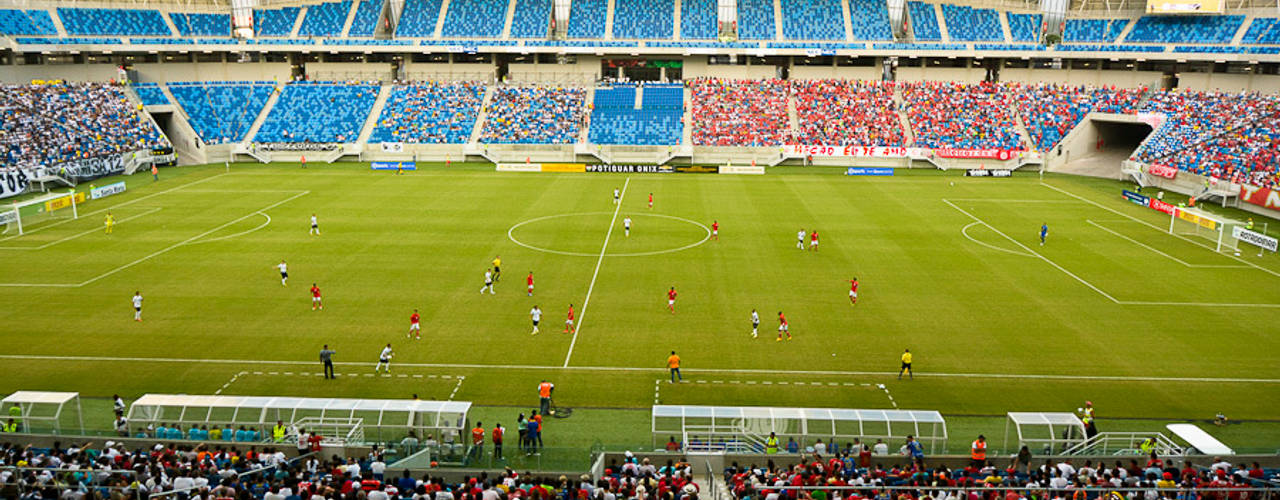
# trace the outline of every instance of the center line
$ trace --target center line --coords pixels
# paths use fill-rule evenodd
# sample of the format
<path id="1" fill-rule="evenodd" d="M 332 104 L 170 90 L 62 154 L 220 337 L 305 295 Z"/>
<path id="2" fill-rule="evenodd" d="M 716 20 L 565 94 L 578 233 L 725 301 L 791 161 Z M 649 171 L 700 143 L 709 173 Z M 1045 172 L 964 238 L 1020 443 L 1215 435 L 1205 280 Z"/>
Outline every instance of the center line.
<path id="1" fill-rule="evenodd" d="M 587 293 L 582 305 L 581 313 L 579 314 L 577 326 L 574 332 L 563 366 L 567 368 L 569 366 L 578 335 L 582 329 L 590 299 L 601 265 L 605 256 L 618 213 L 625 198 L 626 191 L 629 184 L 629 176 L 625 180 L 603 244 L 589 286 Z"/>

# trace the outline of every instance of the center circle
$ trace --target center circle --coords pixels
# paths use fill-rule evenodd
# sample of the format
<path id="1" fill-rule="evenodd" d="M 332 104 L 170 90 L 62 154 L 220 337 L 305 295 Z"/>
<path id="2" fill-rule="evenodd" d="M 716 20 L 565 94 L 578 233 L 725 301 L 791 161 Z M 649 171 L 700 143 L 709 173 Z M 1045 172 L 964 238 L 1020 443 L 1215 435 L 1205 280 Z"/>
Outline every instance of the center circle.
<path id="1" fill-rule="evenodd" d="M 550 220 L 578 217 L 590 217 L 604 215 L 609 215 L 616 225 L 610 235 L 609 248 L 614 248 L 618 237 L 627 238 L 623 234 L 622 223 L 623 215 L 614 218 L 614 212 L 583 212 L 551 215 L 533 218 L 515 224 L 509 228 L 507 235 L 510 240 L 520 246 L 533 250 L 559 255 L 589 257 L 599 257 L 601 252 L 579 252 L 559 250 L 532 244 L 522 241 L 515 236 L 516 231 L 524 226 Z M 634 219 L 649 218 L 676 222 L 682 225 L 691 225 L 701 230 L 702 236 L 700 240 L 683 246 L 640 252 L 623 252 L 617 253 L 608 250 L 603 256 L 614 257 L 633 257 L 657 255 L 678 252 L 701 245 L 710 239 L 711 231 L 706 225 L 686 218 L 660 214 L 637 213 L 629 215 Z M 651 225 L 641 223 L 637 220 L 633 225 L 633 233 L 643 234 Z"/>

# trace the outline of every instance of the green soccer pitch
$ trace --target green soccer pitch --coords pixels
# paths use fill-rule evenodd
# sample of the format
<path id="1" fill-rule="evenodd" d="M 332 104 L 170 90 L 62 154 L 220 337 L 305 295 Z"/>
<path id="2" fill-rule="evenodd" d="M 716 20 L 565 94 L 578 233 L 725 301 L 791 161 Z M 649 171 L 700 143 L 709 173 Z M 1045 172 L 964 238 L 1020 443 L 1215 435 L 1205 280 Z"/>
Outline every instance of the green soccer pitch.
<path id="1" fill-rule="evenodd" d="M 0 236 L 1 391 L 66 389 L 92 397 L 149 393 L 236 394 L 468 400 L 487 407 L 533 405 L 539 380 L 555 381 L 558 406 L 627 412 L 640 440 L 648 442 L 646 410 L 652 403 L 931 409 L 950 417 L 983 416 L 988 435 L 998 432 L 1006 411 L 1071 411 L 1091 399 L 1102 419 L 1209 420 L 1217 411 L 1256 427 L 1232 444 L 1280 448 L 1275 402 L 1280 394 L 1280 258 L 1244 246 L 1240 257 L 1212 252 L 1206 240 L 1168 235 L 1168 216 L 1123 201 L 1118 182 L 1019 172 L 1009 179 L 964 178 L 960 172 L 900 171 L 895 177 L 845 177 L 836 169 L 778 168 L 764 176 L 498 173 L 479 165 L 432 166 L 403 175 L 369 171 L 367 164 L 182 167 L 127 179 L 128 192 L 79 206 L 79 220 L 53 219 Z M 336 353 L 338 381 L 320 380 L 317 353 L 326 342 Z M 393 377 L 371 377 L 380 348 L 389 341 L 395 350 Z M 683 358 L 684 384 L 668 384 L 665 360 L 673 349 Z M 495 294 L 478 293 L 494 256 L 503 259 Z M 917 372 L 915 380 L 896 380 L 900 354 L 910 348 Z M 796 250 L 799 229 L 819 231 L 820 251 Z M 795 340 L 776 342 L 777 312 L 786 313 Z M 405 338 L 414 308 L 422 315 L 422 340 Z M 531 335 L 529 311 L 536 303 L 544 313 L 540 335 Z M 135 323 L 130 299 L 136 290 L 144 295 L 143 322 Z M 309 289 L 314 282 L 323 290 L 324 311 L 312 311 Z M 562 332 L 570 303 L 579 316 L 576 335 Z M 761 317 L 759 338 L 751 339 L 749 316 L 754 307 Z M 861 280 L 859 304 L 849 304 L 849 279 Z M 666 291 L 674 285 L 679 295 L 674 316 L 667 310 Z M 281 286 L 276 264 L 289 263 L 289 286 Z M 110 236 L 102 230 L 107 210 L 119 221 Z M 531 298 L 525 294 L 525 276 L 532 270 L 537 288 Z M 308 235 L 311 214 L 317 214 L 322 235 Z M 1050 227 L 1047 245 L 1038 242 L 1041 223 Z M 719 222 L 719 240 L 708 239 L 711 223 Z M 634 221 L 630 237 L 621 228 L 628 215 Z M 613 189 L 624 190 L 621 205 L 613 204 Z"/>

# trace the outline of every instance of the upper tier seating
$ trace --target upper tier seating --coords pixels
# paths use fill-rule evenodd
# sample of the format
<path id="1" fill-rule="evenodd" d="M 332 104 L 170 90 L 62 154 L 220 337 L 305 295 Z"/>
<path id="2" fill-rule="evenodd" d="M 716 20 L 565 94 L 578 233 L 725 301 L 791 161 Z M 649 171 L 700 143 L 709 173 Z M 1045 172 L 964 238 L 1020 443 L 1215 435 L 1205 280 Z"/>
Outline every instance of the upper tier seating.
<path id="1" fill-rule="evenodd" d="M 107 9 L 58 7 L 57 13 L 68 35 L 154 35 L 173 36 L 172 32 L 166 24 L 162 15 L 158 10 L 140 9 Z"/>
<path id="2" fill-rule="evenodd" d="M 946 82 L 917 82 L 905 84 L 903 95 L 913 132 L 915 145 L 930 148 L 999 149 L 1010 150 L 1023 149 L 1011 108 L 1011 96 L 1001 92 L 998 86 L 989 82 L 970 84 Z"/>
<path id="3" fill-rule="evenodd" d="M 772 0 L 738 0 L 738 34 L 740 39 L 747 40 L 772 40 L 776 38 L 775 18 Z"/>
<path id="4" fill-rule="evenodd" d="M 259 9 L 254 9 L 254 30 L 257 35 L 262 36 L 283 37 L 291 34 L 300 12 L 300 7 L 285 7 L 280 9 L 265 10 Z"/>
<path id="5" fill-rule="evenodd" d="M 171 104 L 161 88 L 155 83 L 138 83 L 133 86 L 134 93 L 136 93 L 143 105 L 164 105 Z"/>
<path id="6" fill-rule="evenodd" d="M 231 35 L 231 20 L 229 14 L 169 12 L 169 16 L 181 36 L 222 36 L 226 37 Z"/>
<path id="7" fill-rule="evenodd" d="M 445 22 L 442 28 L 442 37 L 497 37 L 501 36 L 505 21 L 508 4 L 508 0 L 451 0 L 445 18 Z"/>
<path id="8" fill-rule="evenodd" d="M 993 9 L 985 9 L 949 4 L 942 4 L 941 6 L 951 41 L 1004 41 L 1004 37 L 997 11 Z"/>
<path id="9" fill-rule="evenodd" d="M 576 0 L 571 3 L 570 14 L 568 22 L 568 37 L 573 38 L 603 38 L 605 32 L 608 0 Z"/>
<path id="10" fill-rule="evenodd" d="M 1046 84 L 1040 85 L 1006 84 L 1006 90 L 1014 95 L 1021 116 L 1036 150 L 1049 151 L 1090 112 L 1120 113 L 1127 114 L 1135 112 L 1144 89 L 1129 89 L 1097 88 Z"/>
<path id="11" fill-rule="evenodd" d="M 0 164 L 9 167 L 32 167 L 85 158 L 168 145 L 167 139 L 126 97 L 119 86 L 90 83 L 85 84 L 35 85 L 0 85 Z"/>
<path id="12" fill-rule="evenodd" d="M 297 34 L 302 37 L 313 36 L 337 36 L 341 34 L 342 29 L 351 10 L 352 0 L 344 0 L 336 2 L 328 2 L 309 5 L 306 14 Z"/>
<path id="13" fill-rule="evenodd" d="M 1242 44 L 1280 44 L 1280 18 L 1257 17 L 1253 19 L 1241 41 Z"/>
<path id="14" fill-rule="evenodd" d="M 442 5 L 442 0 L 405 0 L 403 9 L 396 30 L 396 37 L 433 37 Z"/>
<path id="15" fill-rule="evenodd" d="M 682 39 L 712 40 L 717 38 L 718 31 L 718 20 L 715 0 L 681 0 L 681 28 L 680 33 Z"/>
<path id="16" fill-rule="evenodd" d="M 1064 23 L 1063 42 L 1095 42 L 1108 43 L 1115 42 L 1130 21 L 1126 19 L 1069 19 Z"/>
<path id="17" fill-rule="evenodd" d="M 674 145 L 680 143 L 683 127 L 683 88 L 676 86 L 652 86 L 641 89 L 641 109 L 635 109 L 636 88 L 629 86 L 610 88 L 599 88 L 595 90 L 589 130 L 590 143 L 597 144 L 652 145 Z"/>
<path id="18" fill-rule="evenodd" d="M 369 139 L 369 143 L 390 142 L 444 144 L 461 144 L 468 142 L 478 116 L 485 89 L 482 83 L 423 83 L 394 86 L 376 126 Z"/>
<path id="19" fill-rule="evenodd" d="M 1007 19 L 1013 43 L 1014 42 L 1038 42 L 1044 17 L 1040 14 L 1029 14 L 1007 13 Z"/>
<path id="20" fill-rule="evenodd" d="M 613 38 L 643 38 L 668 39 L 672 37 L 674 22 L 674 0 L 614 0 Z"/>
<path id="21" fill-rule="evenodd" d="M 909 16 L 909 24 L 915 41 L 942 41 L 941 29 L 937 19 L 934 5 L 914 0 L 907 3 Z"/>
<path id="22" fill-rule="evenodd" d="M 57 30 L 48 11 L 44 10 L 34 10 L 0 9 L 0 34 L 9 35 L 57 35 Z"/>
<path id="23" fill-rule="evenodd" d="M 385 4 L 385 0 L 360 0 L 355 16 L 349 29 L 347 35 L 353 37 L 370 37 L 375 34 Z"/>
<path id="24" fill-rule="evenodd" d="M 546 38 L 549 33 L 552 5 L 552 0 L 517 0 L 516 7 L 510 32 L 510 36 L 514 38 Z"/>
<path id="25" fill-rule="evenodd" d="M 315 142 L 320 143 L 355 142 L 361 129 L 371 110 L 379 90 L 378 86 L 324 82 L 320 83 L 299 82 L 285 85 L 279 98 L 254 138 L 255 142 Z"/>
<path id="26" fill-rule="evenodd" d="M 692 93 L 691 113 L 692 119 L 692 141 L 694 145 L 727 146 L 774 146 L 784 144 L 788 128 L 787 102 L 788 98 L 788 82 L 781 80 L 754 80 L 736 81 L 713 79 L 696 79 L 688 82 Z"/>
<path id="27" fill-rule="evenodd" d="M 176 101 L 186 113 L 189 122 L 200 138 L 207 144 L 233 143 L 242 141 L 254 122 L 261 112 L 274 89 L 273 85 L 265 83 L 229 82 L 171 82 L 168 86 Z"/>
<path id="28" fill-rule="evenodd" d="M 486 111 L 487 116 L 479 142 L 501 144 L 571 144 L 577 142 L 584 115 L 585 90 L 578 88 L 542 87 L 499 87 L 494 89 Z"/>
<path id="29" fill-rule="evenodd" d="M 1125 39 L 1126 43 L 1191 43 L 1222 44 L 1229 43 L 1242 24 L 1245 16 L 1241 15 L 1187 16 L 1148 16 L 1140 17 Z"/>
<path id="30" fill-rule="evenodd" d="M 810 145 L 855 146 L 904 146 L 905 141 L 900 118 L 893 97 L 893 83 L 834 80 L 797 80 L 791 82 L 791 90 L 799 121 L 799 143 Z"/>
<path id="31" fill-rule="evenodd" d="M 844 24 L 841 4 L 840 0 L 781 0 L 783 38 L 791 40 L 845 40 Z"/>
<path id="32" fill-rule="evenodd" d="M 853 40 L 881 41 L 893 40 L 888 11 L 886 3 L 880 0 L 849 0 Z"/>

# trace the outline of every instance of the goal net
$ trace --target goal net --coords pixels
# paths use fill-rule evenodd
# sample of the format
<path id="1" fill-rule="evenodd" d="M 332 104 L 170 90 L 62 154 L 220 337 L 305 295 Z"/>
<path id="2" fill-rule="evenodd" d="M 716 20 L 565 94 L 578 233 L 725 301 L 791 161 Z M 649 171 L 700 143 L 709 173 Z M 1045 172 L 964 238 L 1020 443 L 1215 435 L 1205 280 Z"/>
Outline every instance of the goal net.
<path id="1" fill-rule="evenodd" d="M 1239 252 L 1239 241 L 1233 234 L 1233 227 L 1243 227 L 1244 223 L 1206 212 L 1195 208 L 1175 207 L 1171 215 L 1169 232 L 1176 235 L 1203 239 L 1217 252 Z"/>
<path id="2" fill-rule="evenodd" d="M 85 193 L 71 190 L 66 192 L 48 194 L 0 206 L 0 225 L 5 225 L 5 232 L 20 235 L 28 231 L 32 227 L 51 220 L 62 219 L 78 219 L 78 205 L 85 201 Z"/>

